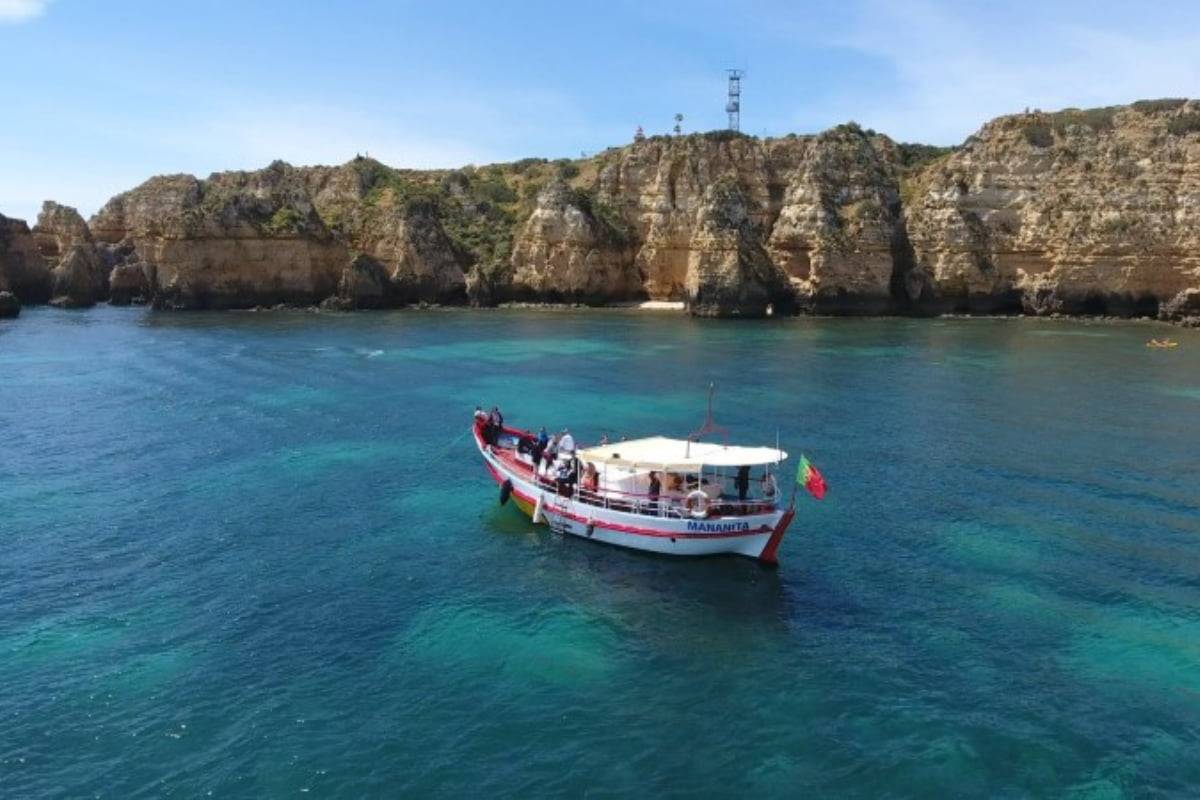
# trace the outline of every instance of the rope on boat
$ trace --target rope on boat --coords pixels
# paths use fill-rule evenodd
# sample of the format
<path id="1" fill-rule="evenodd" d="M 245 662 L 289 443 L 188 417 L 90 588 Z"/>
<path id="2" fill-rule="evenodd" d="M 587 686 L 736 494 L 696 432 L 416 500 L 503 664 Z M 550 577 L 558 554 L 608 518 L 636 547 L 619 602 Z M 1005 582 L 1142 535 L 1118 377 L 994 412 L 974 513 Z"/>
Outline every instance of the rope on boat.
<path id="1" fill-rule="evenodd" d="M 463 431 L 450 442 L 447 447 L 435 454 L 430 460 L 439 460 L 447 455 L 471 430 L 469 429 Z"/>

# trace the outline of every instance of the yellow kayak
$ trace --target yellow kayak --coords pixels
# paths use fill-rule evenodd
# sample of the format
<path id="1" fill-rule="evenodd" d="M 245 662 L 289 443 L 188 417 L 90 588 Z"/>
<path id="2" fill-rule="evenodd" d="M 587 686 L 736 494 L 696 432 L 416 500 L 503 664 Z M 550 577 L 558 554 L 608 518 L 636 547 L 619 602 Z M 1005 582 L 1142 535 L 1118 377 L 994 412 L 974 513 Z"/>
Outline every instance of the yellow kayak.
<path id="1" fill-rule="evenodd" d="M 1173 348 L 1178 346 L 1178 342 L 1170 340 L 1163 340 L 1151 339 L 1146 344 L 1147 347 L 1158 348 Z"/>

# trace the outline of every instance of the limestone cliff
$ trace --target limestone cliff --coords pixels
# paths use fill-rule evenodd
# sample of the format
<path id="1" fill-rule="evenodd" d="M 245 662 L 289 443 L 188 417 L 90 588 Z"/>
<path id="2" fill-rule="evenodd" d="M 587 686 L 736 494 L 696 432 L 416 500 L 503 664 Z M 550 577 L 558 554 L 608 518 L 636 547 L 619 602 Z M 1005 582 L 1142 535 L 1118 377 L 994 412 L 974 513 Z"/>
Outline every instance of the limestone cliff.
<path id="1" fill-rule="evenodd" d="M 288 303 L 347 309 L 438 303 L 683 301 L 695 315 L 748 316 L 791 312 L 858 314 L 969 312 L 1151 315 L 1180 320 L 1200 317 L 1200 102 L 1167 99 L 1111 108 L 1023 114 L 993 120 L 956 150 L 900 144 L 850 122 L 818 135 L 760 139 L 729 132 L 650 138 L 574 161 L 537 159 L 452 170 L 401 170 L 361 157 L 335 167 L 294 167 L 279 161 L 260 171 L 156 177 L 108 202 L 87 224 L 70 208 L 47 202 L 32 233 L 19 221 L 0 224 L 0 291 L 7 286 L 23 301 L 83 305 L 108 297 L 112 303 L 151 302 L 162 308 L 222 308 Z"/>
<path id="2" fill-rule="evenodd" d="M 607 301 L 636 299 L 643 295 L 642 281 L 634 265 L 626 233 L 597 215 L 588 196 L 573 190 L 562 179 L 555 179 L 548 187 L 539 193 L 536 206 L 518 235 L 512 258 L 513 268 L 511 294 L 518 299 L 568 301 L 599 303 Z"/>
<path id="3" fill-rule="evenodd" d="M 50 299 L 51 281 L 49 270 L 38 250 L 36 242 L 26 222 L 22 220 L 7 218 L 0 214 L 0 291 L 9 292 L 21 303 L 45 303 Z M 10 299 L 8 307 L 13 307 Z"/>
<path id="4" fill-rule="evenodd" d="M 773 259 L 793 278 L 802 308 L 818 313 L 880 314 L 898 310 L 892 287 L 907 266 L 906 246 L 899 192 L 900 156 L 893 141 L 881 136 L 869 136 L 852 126 L 841 126 L 818 136 L 806 150 L 805 157 L 789 181 L 778 218 L 766 243 Z"/>
<path id="5" fill-rule="evenodd" d="M 109 274 L 115 262 L 113 248 L 97 246 L 86 223 L 76 209 L 46 200 L 32 232 L 39 250 L 51 271 L 51 303 L 62 307 L 73 308 L 88 307 L 107 297 Z"/>
<path id="6" fill-rule="evenodd" d="M 1185 291 L 1200 286 L 1200 102 L 1147 101 L 1124 107 L 1013 115 L 989 122 L 956 153 L 917 175 L 907 190 L 906 223 L 916 259 L 908 289 L 914 298 L 920 293 L 931 310 L 1134 315 L 1181 315 L 1187 306 Z"/>
<path id="7" fill-rule="evenodd" d="M 789 295 L 786 274 L 772 262 L 763 245 L 761 233 L 751 214 L 751 204 L 735 181 L 728 179 L 715 182 L 706 191 L 702 205 L 697 209 L 688 246 L 688 258 L 686 282 L 687 304 L 694 314 L 706 316 L 765 316 L 769 307 L 780 301 L 787 303 Z"/>
<path id="8" fill-rule="evenodd" d="M 122 285 L 136 292 L 144 285 L 161 308 L 225 308 L 280 304 L 313 304 L 332 298 L 334 307 L 384 307 L 419 301 L 452 302 L 465 300 L 465 280 L 458 251 L 445 234 L 435 211 L 416 202 L 396 202 L 378 187 L 371 173 L 383 165 L 361 159 L 341 167 L 296 168 L 278 161 L 261 171 L 218 173 L 203 181 L 187 175 L 159 177 L 112 199 L 90 222 L 97 240 L 127 244 L 139 267 L 122 272 Z M 364 291 L 356 278 L 372 260 L 377 266 L 379 289 Z"/>
<path id="9" fill-rule="evenodd" d="M 111 200 L 89 223 L 94 236 L 101 241 L 126 243 L 139 261 L 146 263 L 155 305 L 166 308 L 228 308 L 281 303 L 313 303 L 333 293 L 342 267 L 350 260 L 345 246 L 336 241 L 310 203 L 302 175 L 278 161 L 263 171 L 219 173 L 204 181 L 185 175 L 157 177 Z"/>
<path id="10" fill-rule="evenodd" d="M 417 302 L 501 302 L 510 300 L 601 303 L 646 299 L 686 300 L 701 314 L 762 315 L 768 307 L 791 309 L 799 299 L 811 310 L 843 312 L 889 311 L 890 252 L 896 238 L 898 182 L 893 144 L 851 125 L 818 136 L 765 140 L 724 132 L 652 139 L 577 162 L 537 160 L 450 171 L 405 171 L 360 158 L 338 167 L 295 168 L 278 161 L 263 171 L 216 174 L 203 181 L 189 176 L 161 176 L 113 199 L 89 223 L 97 243 L 121 244 L 128 252 L 114 264 L 121 292 L 148 291 L 161 308 L 225 307 L 283 303 L 318 303 L 337 308 L 382 307 Z"/>
<path id="11" fill-rule="evenodd" d="M 764 141 L 726 132 L 678 137 L 656 137 L 599 155 L 598 173 L 593 190 L 598 204 L 628 232 L 628 245 L 649 297 L 655 300 L 704 300 L 696 310 L 706 314 L 751 313 L 751 308 L 728 305 L 738 297 L 727 290 L 745 265 L 740 259 L 713 259 L 718 240 L 744 242 L 747 236 L 761 243 L 778 213 L 788 173 L 801 158 L 806 141 L 795 137 Z M 757 297 L 769 294 L 764 286 L 754 286 L 745 293 L 758 314 L 766 307 Z M 721 183 L 719 197 L 708 190 Z M 768 301 L 791 298 L 788 290 L 783 298 L 772 295 Z M 734 213 L 718 215 L 716 205 Z M 743 278 L 757 274 L 751 269 Z"/>
<path id="12" fill-rule="evenodd" d="M 599 155 L 590 165 L 597 177 L 577 182 L 576 194 L 586 197 L 594 215 L 619 233 L 601 253 L 588 241 L 594 262 L 630 259 L 641 280 L 640 292 L 654 300 L 685 300 L 694 313 L 708 315 L 763 315 L 769 307 L 788 310 L 798 305 L 823 312 L 875 313 L 891 310 L 892 249 L 902 239 L 899 211 L 899 188 L 895 146 L 884 137 L 870 136 L 851 124 L 818 136 L 760 140 L 727 132 L 679 137 L 656 137 Z M 524 240 L 532 234 L 527 228 L 518 239 L 514 263 L 525 254 Z M 571 260 L 571 243 L 563 242 L 562 260 Z"/>

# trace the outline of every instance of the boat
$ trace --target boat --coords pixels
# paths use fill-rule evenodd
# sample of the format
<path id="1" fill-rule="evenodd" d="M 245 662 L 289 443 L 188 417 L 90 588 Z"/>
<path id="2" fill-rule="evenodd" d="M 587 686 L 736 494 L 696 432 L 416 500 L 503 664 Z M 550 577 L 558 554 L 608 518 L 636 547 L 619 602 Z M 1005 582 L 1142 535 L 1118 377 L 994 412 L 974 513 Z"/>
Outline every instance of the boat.
<path id="1" fill-rule="evenodd" d="M 1178 346 L 1178 342 L 1168 339 L 1160 340 L 1156 339 L 1152 339 L 1146 342 L 1146 347 L 1157 348 L 1173 348 Z"/>
<path id="2" fill-rule="evenodd" d="M 501 504 L 510 501 L 536 524 L 544 524 L 555 532 L 631 549 L 675 556 L 739 555 L 754 558 L 766 564 L 777 564 L 780 544 L 793 519 L 795 492 L 785 505 L 775 478 L 787 454 L 776 447 L 749 447 L 700 441 L 695 434 L 683 439 L 656 436 L 578 448 L 559 455 L 559 464 L 576 473 L 564 479 L 542 460 L 535 466 L 538 438 L 529 431 L 502 424 L 498 426 L 477 414 L 472 432 L 488 473 L 499 487 Z M 657 497 L 651 491 L 652 477 L 660 484 Z"/>

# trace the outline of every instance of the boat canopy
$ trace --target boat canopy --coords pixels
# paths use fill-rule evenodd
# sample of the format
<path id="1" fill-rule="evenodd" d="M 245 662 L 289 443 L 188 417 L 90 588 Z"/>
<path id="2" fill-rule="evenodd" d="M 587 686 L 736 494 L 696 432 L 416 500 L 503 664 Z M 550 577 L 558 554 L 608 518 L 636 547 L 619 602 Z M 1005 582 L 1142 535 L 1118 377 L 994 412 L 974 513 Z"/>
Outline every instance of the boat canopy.
<path id="1" fill-rule="evenodd" d="M 600 462 L 628 468 L 660 469 L 666 471 L 699 471 L 702 466 L 731 467 L 775 464 L 788 458 L 786 452 L 770 447 L 747 447 L 656 437 L 642 438 L 578 450 L 577 455 L 582 461 Z"/>

